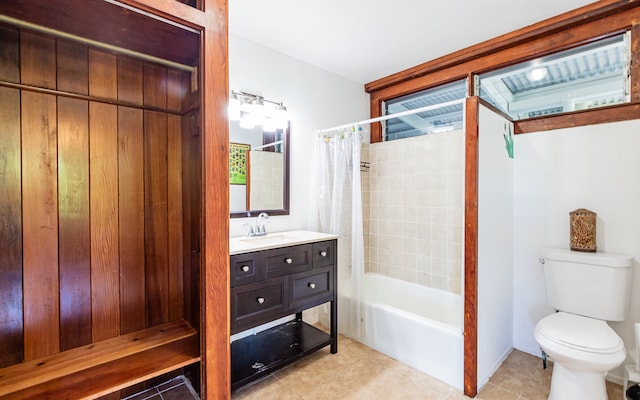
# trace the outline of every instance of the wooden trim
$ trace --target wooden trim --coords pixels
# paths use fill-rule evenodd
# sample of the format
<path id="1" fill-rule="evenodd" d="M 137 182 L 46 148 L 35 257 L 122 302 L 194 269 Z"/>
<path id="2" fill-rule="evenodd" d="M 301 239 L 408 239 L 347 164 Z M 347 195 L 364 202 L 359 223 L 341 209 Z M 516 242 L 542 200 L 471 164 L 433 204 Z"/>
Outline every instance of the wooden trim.
<path id="1" fill-rule="evenodd" d="M 206 14 L 200 10 L 174 0 L 118 0 L 121 4 L 126 4 L 153 14 L 198 30 L 206 26 Z"/>
<path id="2" fill-rule="evenodd" d="M 229 163 L 228 145 L 229 137 L 226 111 L 228 100 L 228 49 L 227 0 L 204 0 L 204 6 L 207 26 L 201 35 L 201 88 L 202 148 L 203 160 L 202 167 L 203 213 L 202 217 L 201 294 L 201 335 L 202 363 L 201 367 L 202 397 L 206 399 L 227 399 L 231 398 L 230 347 L 230 279 L 229 236 Z"/>
<path id="3" fill-rule="evenodd" d="M 631 29 L 631 37 L 630 50 L 631 54 L 630 71 L 630 99 L 632 103 L 640 102 L 640 23 L 634 23 Z"/>
<path id="4" fill-rule="evenodd" d="M 464 295 L 464 395 L 473 398 L 477 393 L 477 269 L 478 199 L 478 125 L 479 102 L 477 97 L 467 98 L 465 109 L 466 115 L 465 122 L 466 141 L 465 156 L 465 228 Z"/>
<path id="5" fill-rule="evenodd" d="M 529 26 L 497 37 L 461 50 L 366 84 L 364 89 L 370 93 L 412 79 L 479 58 L 492 55 L 497 52 L 559 32 L 613 15 L 638 6 L 638 2 L 634 0 L 602 0 L 545 20 Z"/>
<path id="6" fill-rule="evenodd" d="M 375 143 L 382 142 L 383 138 L 382 125 L 377 123 L 375 123 L 370 125 L 370 139 L 371 143 Z M 381 116 L 383 112 L 382 109 L 382 100 L 371 95 L 370 106 L 370 115 Z"/>
<path id="7" fill-rule="evenodd" d="M 607 123 L 620 121 L 637 119 L 640 115 L 640 104 L 629 104 L 617 105 L 603 108 L 587 110 L 566 114 L 536 118 L 519 121 L 514 121 L 514 133 L 519 134 L 559 129 L 588 125 Z"/>

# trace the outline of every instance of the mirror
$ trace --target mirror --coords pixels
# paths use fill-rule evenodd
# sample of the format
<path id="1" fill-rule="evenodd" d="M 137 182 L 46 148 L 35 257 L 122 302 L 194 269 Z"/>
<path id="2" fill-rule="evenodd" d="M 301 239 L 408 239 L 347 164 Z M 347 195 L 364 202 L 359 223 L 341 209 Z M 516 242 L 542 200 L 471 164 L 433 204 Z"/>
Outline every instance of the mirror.
<path id="1" fill-rule="evenodd" d="M 257 125 L 253 128 L 240 127 L 240 121 L 231 120 L 229 128 L 230 190 L 230 218 L 236 218 L 257 216 L 261 212 L 265 212 L 271 215 L 289 215 L 289 141 L 290 132 L 289 123 L 285 129 L 277 129 L 273 132 L 264 131 L 262 125 Z"/>

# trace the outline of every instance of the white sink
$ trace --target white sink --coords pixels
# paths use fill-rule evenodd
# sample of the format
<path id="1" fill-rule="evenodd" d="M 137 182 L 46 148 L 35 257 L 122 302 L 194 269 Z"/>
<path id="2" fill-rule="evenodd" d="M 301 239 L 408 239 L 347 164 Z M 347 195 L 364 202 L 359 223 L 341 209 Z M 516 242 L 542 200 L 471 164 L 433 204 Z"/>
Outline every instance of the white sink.
<path id="1" fill-rule="evenodd" d="M 264 236 L 249 237 L 238 239 L 239 240 L 246 243 L 256 245 L 268 245 L 287 244 L 296 239 L 283 234 L 274 233 L 276 234 L 271 234 Z"/>
<path id="2" fill-rule="evenodd" d="M 230 238 L 230 253 L 231 255 L 288 246 L 294 245 L 334 239 L 338 237 L 338 235 L 302 230 L 297 231 L 275 232 L 265 236 L 245 237 L 234 237 Z"/>

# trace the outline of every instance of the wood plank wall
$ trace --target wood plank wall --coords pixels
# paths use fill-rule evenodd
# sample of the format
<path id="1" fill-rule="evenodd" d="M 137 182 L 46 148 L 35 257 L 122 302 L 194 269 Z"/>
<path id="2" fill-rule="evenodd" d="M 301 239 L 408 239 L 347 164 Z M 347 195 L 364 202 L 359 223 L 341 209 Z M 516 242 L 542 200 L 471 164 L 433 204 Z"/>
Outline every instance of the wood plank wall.
<path id="1" fill-rule="evenodd" d="M 183 129 L 196 129 L 182 113 L 184 96 L 189 92 L 190 78 L 187 73 L 93 49 L 86 46 L 0 25 L 0 82 L 0 129 L 0 247 L 0 368 L 21 362 L 181 318 L 198 325 L 197 284 L 197 269 L 184 271 L 192 251 L 188 246 L 199 248 L 199 233 L 183 239 L 183 229 L 193 229 L 183 218 L 199 217 L 200 210 L 184 213 L 183 201 L 198 206 L 199 183 L 191 184 L 183 191 L 183 138 L 192 137 Z"/>

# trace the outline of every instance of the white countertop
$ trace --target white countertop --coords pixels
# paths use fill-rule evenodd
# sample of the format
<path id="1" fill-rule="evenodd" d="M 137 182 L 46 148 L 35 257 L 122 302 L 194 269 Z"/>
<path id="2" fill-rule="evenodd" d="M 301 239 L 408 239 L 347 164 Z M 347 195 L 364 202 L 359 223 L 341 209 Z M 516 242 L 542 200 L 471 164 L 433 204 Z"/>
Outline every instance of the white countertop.
<path id="1" fill-rule="evenodd" d="M 265 236 L 247 237 L 246 236 L 230 238 L 230 255 L 241 254 L 256 251 L 295 245 L 309 243 L 326 240 L 337 239 L 339 235 L 303 230 L 295 230 L 297 231 L 273 232 Z"/>

